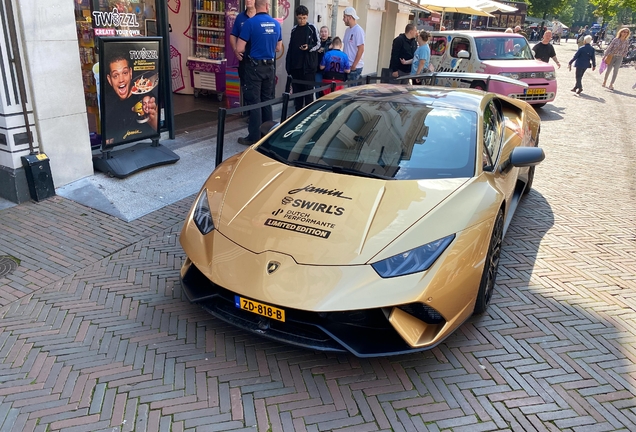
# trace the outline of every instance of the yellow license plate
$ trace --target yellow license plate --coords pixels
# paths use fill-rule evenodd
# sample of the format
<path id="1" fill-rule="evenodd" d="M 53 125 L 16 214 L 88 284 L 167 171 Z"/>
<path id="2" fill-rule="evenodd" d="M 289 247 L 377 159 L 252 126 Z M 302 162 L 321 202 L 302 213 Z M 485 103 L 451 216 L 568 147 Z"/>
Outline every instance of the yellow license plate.
<path id="1" fill-rule="evenodd" d="M 528 95 L 539 95 L 544 94 L 546 93 L 546 89 L 542 88 L 536 88 L 532 89 L 528 88 L 526 89 L 525 90 L 525 94 Z"/>
<path id="2" fill-rule="evenodd" d="M 235 305 L 236 307 L 259 315 L 277 320 L 285 323 L 285 311 L 281 309 L 244 298 L 239 296 L 235 296 Z"/>

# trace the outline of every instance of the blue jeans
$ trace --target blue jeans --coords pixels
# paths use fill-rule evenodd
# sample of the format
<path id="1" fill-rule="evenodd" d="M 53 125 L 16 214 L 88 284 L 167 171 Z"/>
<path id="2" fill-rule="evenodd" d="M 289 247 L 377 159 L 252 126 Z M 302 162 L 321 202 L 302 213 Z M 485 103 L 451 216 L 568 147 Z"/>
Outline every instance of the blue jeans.
<path id="1" fill-rule="evenodd" d="M 354 70 L 353 70 L 348 74 L 347 81 L 354 81 L 359 79 L 361 75 L 362 71 L 362 68 L 358 68 Z M 354 86 L 356 85 L 360 85 L 358 84 L 354 84 Z"/>

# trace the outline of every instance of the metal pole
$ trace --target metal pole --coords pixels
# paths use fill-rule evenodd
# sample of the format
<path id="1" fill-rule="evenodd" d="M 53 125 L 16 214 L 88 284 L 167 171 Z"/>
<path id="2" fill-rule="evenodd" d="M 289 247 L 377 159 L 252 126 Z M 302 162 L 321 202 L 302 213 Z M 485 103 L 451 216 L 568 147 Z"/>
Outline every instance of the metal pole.
<path id="1" fill-rule="evenodd" d="M 6 3 L 7 7 L 7 17 L 11 44 L 12 56 L 10 60 L 15 66 L 22 109 L 30 152 L 30 154 L 36 154 L 37 152 L 34 146 L 32 133 L 30 127 L 30 122 L 28 116 L 27 105 L 26 84 L 24 78 L 24 72 L 22 68 L 22 64 L 16 28 L 14 18 L 15 17 L 11 0 Z"/>
<path id="2" fill-rule="evenodd" d="M 339 4 L 339 0 L 333 0 L 332 2 L 332 6 L 331 27 L 331 31 L 330 35 L 333 39 L 337 33 L 338 8 Z"/>
<path id="3" fill-rule="evenodd" d="M 289 93 L 291 90 L 292 79 L 293 79 L 291 75 L 288 75 L 286 81 L 285 88 L 285 92 Z"/>
<path id="4" fill-rule="evenodd" d="M 215 166 L 217 166 L 222 162 L 223 158 L 224 133 L 226 117 L 226 108 L 219 108 L 218 114 L 217 133 L 216 157 Z"/>
<path id="5" fill-rule="evenodd" d="M 160 44 L 160 49 L 163 55 L 163 59 L 160 63 L 160 80 L 163 79 L 163 82 L 160 81 L 159 86 L 163 91 L 159 90 L 163 99 L 162 103 L 164 111 L 164 129 L 167 129 L 169 133 L 169 139 L 174 139 L 176 134 L 174 114 L 173 92 L 171 86 L 171 79 L 170 48 L 170 29 L 168 21 L 168 11 L 167 2 L 155 2 L 157 13 L 157 24 L 158 36 L 162 37 Z M 158 126 L 159 132 L 162 130 L 159 117 Z"/>
<path id="6" fill-rule="evenodd" d="M 288 107 L 290 95 L 288 92 L 284 92 L 282 96 L 283 99 L 281 111 L 281 118 L 280 122 L 282 123 L 283 122 L 287 119 Z"/>

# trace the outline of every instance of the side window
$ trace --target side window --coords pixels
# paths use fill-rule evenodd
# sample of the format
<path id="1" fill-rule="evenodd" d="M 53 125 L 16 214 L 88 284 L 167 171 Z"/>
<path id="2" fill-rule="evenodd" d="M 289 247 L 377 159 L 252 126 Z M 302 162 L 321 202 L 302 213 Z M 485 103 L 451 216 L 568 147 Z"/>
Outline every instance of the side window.
<path id="1" fill-rule="evenodd" d="M 443 55 L 446 49 L 447 41 L 446 36 L 434 36 L 430 42 L 431 56 L 439 56 Z"/>
<path id="2" fill-rule="evenodd" d="M 496 162 L 501 144 L 502 134 L 503 118 L 500 109 L 494 101 L 491 101 L 487 106 L 484 112 L 483 119 L 483 140 L 484 150 L 489 156 L 489 162 L 485 157 L 484 162 L 484 170 L 491 170 Z"/>
<path id="3" fill-rule="evenodd" d="M 457 58 L 458 56 L 459 51 L 464 50 L 469 51 L 467 52 L 471 53 L 470 44 L 469 40 L 465 38 L 457 37 L 452 40 L 451 45 L 451 56 Z"/>

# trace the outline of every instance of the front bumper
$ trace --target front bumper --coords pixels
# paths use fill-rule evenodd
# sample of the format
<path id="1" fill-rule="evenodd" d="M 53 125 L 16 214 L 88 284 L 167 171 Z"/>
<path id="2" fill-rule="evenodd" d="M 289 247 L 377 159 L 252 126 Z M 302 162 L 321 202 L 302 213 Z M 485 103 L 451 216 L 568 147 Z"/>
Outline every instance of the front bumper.
<path id="1" fill-rule="evenodd" d="M 413 348 L 408 345 L 388 321 L 392 308 L 378 308 L 350 311 L 328 312 L 312 312 L 289 308 L 285 308 L 286 322 L 281 322 L 239 309 L 234 304 L 234 293 L 212 282 L 188 259 L 182 268 L 181 275 L 182 286 L 187 297 L 191 302 L 200 304 L 205 310 L 220 319 L 244 330 L 281 342 L 297 346 L 321 351 L 342 352 L 350 352 L 359 357 L 368 357 L 392 355 L 416 352 L 431 349 L 436 345 L 430 345 L 423 348 Z"/>

